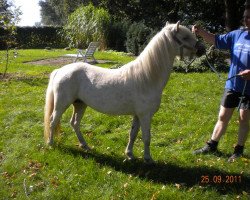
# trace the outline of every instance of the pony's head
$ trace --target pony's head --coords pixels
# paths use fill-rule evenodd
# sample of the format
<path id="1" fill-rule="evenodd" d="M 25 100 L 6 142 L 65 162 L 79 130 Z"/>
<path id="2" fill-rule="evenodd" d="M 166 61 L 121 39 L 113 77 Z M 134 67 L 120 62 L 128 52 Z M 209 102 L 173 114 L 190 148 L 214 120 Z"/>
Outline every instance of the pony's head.
<path id="1" fill-rule="evenodd" d="M 170 31 L 170 37 L 172 37 L 172 42 L 176 43 L 174 45 L 174 46 L 179 47 L 179 55 L 182 59 L 183 57 L 184 56 L 189 56 L 191 57 L 195 55 L 199 57 L 203 55 L 206 51 L 205 47 L 201 42 L 197 40 L 196 36 L 187 28 L 181 25 L 180 24 L 179 20 L 176 24 L 172 25 L 168 25 L 167 23 L 165 28 L 168 29 L 168 34 Z"/>

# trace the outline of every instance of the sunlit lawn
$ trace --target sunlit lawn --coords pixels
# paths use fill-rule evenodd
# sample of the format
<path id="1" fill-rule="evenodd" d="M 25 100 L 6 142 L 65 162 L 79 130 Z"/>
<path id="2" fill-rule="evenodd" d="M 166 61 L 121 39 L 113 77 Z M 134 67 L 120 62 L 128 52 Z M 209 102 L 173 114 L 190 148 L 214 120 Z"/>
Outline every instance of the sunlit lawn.
<path id="1" fill-rule="evenodd" d="M 65 113 L 62 120 L 62 135 L 56 139 L 56 144 L 53 148 L 49 148 L 44 144 L 43 135 L 43 122 L 44 96 L 48 81 L 48 74 L 59 66 L 41 66 L 31 65 L 23 62 L 61 56 L 75 51 L 55 50 L 51 51 L 39 50 L 19 50 L 18 58 L 12 58 L 8 71 L 14 78 L 0 81 L 0 189 L 0 198 L 5 199 L 94 199 L 218 199 L 250 199 L 250 193 L 250 139 L 246 144 L 245 156 L 234 163 L 228 163 L 227 158 L 233 151 L 233 145 L 237 142 L 238 112 L 234 114 L 226 135 L 221 140 L 219 147 L 222 152 L 222 156 L 208 155 L 194 156 L 191 151 L 204 145 L 209 138 L 216 120 L 224 82 L 219 80 L 216 75 L 209 72 L 205 73 L 173 73 L 163 93 L 161 107 L 153 118 L 151 150 L 153 158 L 157 161 L 155 165 L 145 165 L 142 158 L 143 146 L 140 133 L 135 145 L 135 154 L 138 159 L 133 162 L 125 161 L 124 151 L 127 144 L 131 121 L 131 116 L 109 116 L 99 113 L 88 108 L 82 122 L 81 128 L 88 143 L 94 150 L 88 154 L 77 147 L 77 139 L 69 123 L 72 107 Z M 114 65 L 128 62 L 133 59 L 120 53 L 110 52 L 97 52 L 96 59 L 111 60 L 115 63 L 100 65 L 104 67 L 110 67 Z M 1 63 L 1 71 L 4 65 L 4 58 Z M 5 52 L 1 51 L 0 55 L 2 59 Z"/>

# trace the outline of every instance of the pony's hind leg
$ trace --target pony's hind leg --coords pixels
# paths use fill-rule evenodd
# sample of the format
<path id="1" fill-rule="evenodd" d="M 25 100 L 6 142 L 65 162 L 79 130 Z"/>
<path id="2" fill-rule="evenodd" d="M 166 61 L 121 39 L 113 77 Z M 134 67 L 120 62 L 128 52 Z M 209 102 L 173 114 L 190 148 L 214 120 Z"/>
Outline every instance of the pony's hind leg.
<path id="1" fill-rule="evenodd" d="M 78 139 L 80 143 L 80 147 L 86 150 L 90 150 L 90 148 L 87 144 L 85 140 L 82 135 L 81 131 L 80 130 L 80 123 L 87 106 L 82 102 L 78 101 L 73 103 L 74 109 L 71 120 L 71 125 L 76 133 Z"/>
<path id="2" fill-rule="evenodd" d="M 53 145 L 54 141 L 54 135 L 55 133 L 59 133 L 60 129 L 59 130 L 60 124 L 60 119 L 62 115 L 66 109 L 66 108 L 62 109 L 54 109 L 54 110 L 50 118 L 50 132 L 49 137 L 47 143 L 49 145 Z"/>
<path id="3" fill-rule="evenodd" d="M 140 125 L 139 120 L 137 116 L 134 116 L 131 129 L 129 137 L 129 141 L 125 151 L 125 153 L 129 160 L 133 160 L 134 159 L 133 150 L 133 146 L 135 141 L 138 134 L 139 128 L 140 130 Z"/>

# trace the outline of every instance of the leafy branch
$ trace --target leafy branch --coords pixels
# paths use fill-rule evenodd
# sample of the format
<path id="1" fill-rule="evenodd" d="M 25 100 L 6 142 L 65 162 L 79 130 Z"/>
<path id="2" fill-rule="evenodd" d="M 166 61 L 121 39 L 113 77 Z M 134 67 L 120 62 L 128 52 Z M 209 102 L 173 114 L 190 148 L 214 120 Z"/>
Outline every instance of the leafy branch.
<path id="1" fill-rule="evenodd" d="M 5 77 L 9 66 L 10 58 L 9 54 L 10 50 L 10 48 L 14 46 L 16 43 L 15 39 L 16 31 L 16 23 L 20 20 L 19 16 L 22 14 L 19 8 L 16 8 L 12 10 L 8 9 L 9 8 L 13 6 L 12 4 L 9 4 L 2 2 L 0 4 L 0 25 L 3 29 L 4 30 L 4 34 L 0 37 L 3 42 L 5 43 L 6 47 L 5 60 L 4 71 L 1 78 L 3 78 Z"/>

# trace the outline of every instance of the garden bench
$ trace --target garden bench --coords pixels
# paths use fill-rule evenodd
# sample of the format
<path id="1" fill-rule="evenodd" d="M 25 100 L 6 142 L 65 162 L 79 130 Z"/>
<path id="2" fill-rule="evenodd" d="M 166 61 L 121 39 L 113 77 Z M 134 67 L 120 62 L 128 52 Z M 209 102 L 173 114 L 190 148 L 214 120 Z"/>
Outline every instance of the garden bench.
<path id="1" fill-rule="evenodd" d="M 95 60 L 94 54 L 96 50 L 99 45 L 99 42 L 91 42 L 85 52 L 84 53 L 82 49 L 78 49 L 78 53 L 76 58 L 75 61 L 76 62 L 78 58 L 82 57 L 85 60 L 82 62 L 87 62 L 88 57 L 89 58 L 92 58 L 94 63 L 97 63 L 96 58 Z"/>

